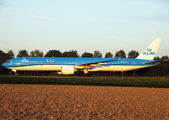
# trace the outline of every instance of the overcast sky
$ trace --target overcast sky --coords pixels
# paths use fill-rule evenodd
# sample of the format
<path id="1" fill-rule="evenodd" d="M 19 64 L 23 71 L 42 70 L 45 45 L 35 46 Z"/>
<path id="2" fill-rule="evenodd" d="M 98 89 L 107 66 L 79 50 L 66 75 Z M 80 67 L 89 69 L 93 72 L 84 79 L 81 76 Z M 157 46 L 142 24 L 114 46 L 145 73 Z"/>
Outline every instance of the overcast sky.
<path id="1" fill-rule="evenodd" d="M 46 54 L 50 50 L 59 50 L 62 52 L 72 50 L 77 50 L 80 55 L 84 52 L 88 52 L 92 53 L 96 50 L 99 50 L 104 56 L 106 52 L 112 52 L 114 57 L 116 51 L 123 50 L 128 54 L 129 51 L 134 50 L 138 51 L 140 53 L 156 38 L 162 38 L 161 43 L 157 52 L 157 56 L 169 55 L 169 0 L 0 0 L 0 50 L 6 52 L 11 49 L 17 55 L 19 51 L 25 49 L 29 52 L 33 50 L 38 49 L 42 51 Z"/>

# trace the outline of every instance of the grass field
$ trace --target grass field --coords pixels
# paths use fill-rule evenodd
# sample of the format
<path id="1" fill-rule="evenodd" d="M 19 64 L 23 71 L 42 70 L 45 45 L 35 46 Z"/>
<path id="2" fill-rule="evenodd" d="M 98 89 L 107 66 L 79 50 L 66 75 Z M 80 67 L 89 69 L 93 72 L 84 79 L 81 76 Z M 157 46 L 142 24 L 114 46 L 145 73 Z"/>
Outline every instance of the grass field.
<path id="1" fill-rule="evenodd" d="M 75 77 L 71 76 L 59 77 L 55 76 L 57 77 L 44 76 L 38 77 L 26 76 L 28 77 L 22 76 L 17 77 L 11 76 L 0 76 L 0 84 L 41 84 L 66 85 L 83 85 L 102 86 L 113 86 L 138 87 L 150 87 L 165 88 L 169 88 L 169 77 Z"/>

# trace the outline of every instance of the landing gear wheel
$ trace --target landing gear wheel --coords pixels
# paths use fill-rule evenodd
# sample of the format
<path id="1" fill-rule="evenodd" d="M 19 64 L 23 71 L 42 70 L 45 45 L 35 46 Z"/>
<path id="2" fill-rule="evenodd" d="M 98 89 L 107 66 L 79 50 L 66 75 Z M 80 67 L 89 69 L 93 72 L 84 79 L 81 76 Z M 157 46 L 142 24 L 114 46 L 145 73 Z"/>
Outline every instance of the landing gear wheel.
<path id="1" fill-rule="evenodd" d="M 20 74 L 16 73 L 15 72 L 15 76 L 18 76 Z"/>
<path id="2" fill-rule="evenodd" d="M 15 74 L 15 76 L 18 76 L 19 74 L 18 75 L 17 70 L 12 70 Z"/>
<path id="3" fill-rule="evenodd" d="M 88 73 L 86 74 L 82 73 L 77 76 L 82 77 L 90 77 L 92 76 Z"/>

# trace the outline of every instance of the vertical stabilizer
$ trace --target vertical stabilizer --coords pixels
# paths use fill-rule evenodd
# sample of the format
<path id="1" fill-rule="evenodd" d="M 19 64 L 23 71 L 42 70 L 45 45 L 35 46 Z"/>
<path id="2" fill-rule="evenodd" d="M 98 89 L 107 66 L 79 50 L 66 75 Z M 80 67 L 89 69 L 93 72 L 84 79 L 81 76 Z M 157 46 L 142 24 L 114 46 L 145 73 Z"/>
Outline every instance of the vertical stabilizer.
<path id="1" fill-rule="evenodd" d="M 156 38 L 143 52 L 136 58 L 139 59 L 144 59 L 149 60 L 153 60 L 155 55 L 156 55 L 157 50 L 161 40 L 161 38 Z"/>

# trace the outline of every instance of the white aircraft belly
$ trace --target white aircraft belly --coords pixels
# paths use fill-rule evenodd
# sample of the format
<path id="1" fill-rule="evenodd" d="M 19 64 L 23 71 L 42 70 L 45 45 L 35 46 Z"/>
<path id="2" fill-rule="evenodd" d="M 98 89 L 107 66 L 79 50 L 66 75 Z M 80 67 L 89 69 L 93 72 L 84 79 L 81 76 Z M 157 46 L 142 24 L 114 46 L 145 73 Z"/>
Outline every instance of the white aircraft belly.
<path id="1" fill-rule="evenodd" d="M 32 66 L 28 66 L 16 67 L 12 67 L 8 69 L 18 70 L 22 70 L 25 71 L 23 70 L 28 71 L 60 71 L 61 69 L 61 65 L 36 65 Z"/>
<path id="2" fill-rule="evenodd" d="M 93 69 L 92 69 L 88 71 L 128 71 L 132 70 L 139 69 L 147 67 L 150 67 L 154 65 L 148 66 L 132 66 L 134 65 L 130 66 L 118 65 L 116 65 L 112 66 L 114 65 L 105 67 L 104 66 L 102 67 L 97 67 Z"/>
<path id="3" fill-rule="evenodd" d="M 59 71 L 61 70 L 61 66 L 63 65 L 33 65 L 35 66 L 30 66 L 14 67 L 9 67 L 9 69 L 16 70 L 31 71 Z M 112 66 L 114 65 L 110 66 L 97 67 L 92 69 L 88 69 L 89 73 L 91 71 L 128 71 L 137 69 L 141 69 L 142 68 L 154 66 L 155 65 L 143 66 L 132 66 L 116 65 Z"/>
<path id="4" fill-rule="evenodd" d="M 103 66 L 102 71 L 124 71 L 133 70 L 135 68 L 132 66 L 122 66 L 118 65 L 120 66 L 116 66 L 104 67 Z"/>

